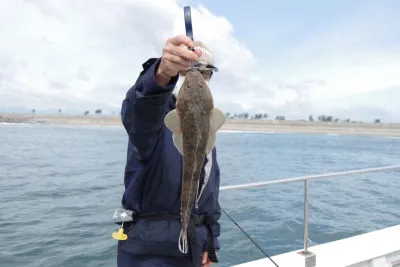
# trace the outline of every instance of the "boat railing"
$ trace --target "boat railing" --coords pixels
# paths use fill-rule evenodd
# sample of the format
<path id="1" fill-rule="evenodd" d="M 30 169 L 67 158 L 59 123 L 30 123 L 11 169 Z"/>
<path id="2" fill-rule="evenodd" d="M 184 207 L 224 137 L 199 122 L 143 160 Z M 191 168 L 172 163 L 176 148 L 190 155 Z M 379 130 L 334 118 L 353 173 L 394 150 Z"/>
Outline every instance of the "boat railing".
<path id="1" fill-rule="evenodd" d="M 297 182 L 304 182 L 304 224 L 303 222 L 304 230 L 304 245 L 303 250 L 298 253 L 305 257 L 305 267 L 312 267 L 316 266 L 316 255 L 308 249 L 308 216 L 309 188 L 309 180 L 325 179 L 333 177 L 341 177 L 350 175 L 385 171 L 400 169 L 400 165 L 392 165 L 388 166 L 369 168 L 360 169 L 345 171 L 325 173 L 323 174 L 310 175 L 281 179 L 258 182 L 242 184 L 234 185 L 221 186 L 220 189 L 221 191 L 242 189 L 281 184 Z"/>

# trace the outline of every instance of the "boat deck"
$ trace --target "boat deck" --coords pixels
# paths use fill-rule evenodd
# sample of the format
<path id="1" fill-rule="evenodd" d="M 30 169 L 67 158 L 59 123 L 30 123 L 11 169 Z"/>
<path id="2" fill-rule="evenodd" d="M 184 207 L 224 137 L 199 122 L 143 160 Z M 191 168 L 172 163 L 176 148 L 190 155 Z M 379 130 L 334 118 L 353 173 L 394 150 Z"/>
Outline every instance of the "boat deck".
<path id="1" fill-rule="evenodd" d="M 308 250 L 316 255 L 316 267 L 400 267 L 400 223 L 399 225 L 336 241 L 310 247 Z M 281 267 L 306 267 L 305 258 L 296 251 L 270 257 Z M 277 267 L 267 258 L 259 260 L 237 265 L 233 267 Z"/>

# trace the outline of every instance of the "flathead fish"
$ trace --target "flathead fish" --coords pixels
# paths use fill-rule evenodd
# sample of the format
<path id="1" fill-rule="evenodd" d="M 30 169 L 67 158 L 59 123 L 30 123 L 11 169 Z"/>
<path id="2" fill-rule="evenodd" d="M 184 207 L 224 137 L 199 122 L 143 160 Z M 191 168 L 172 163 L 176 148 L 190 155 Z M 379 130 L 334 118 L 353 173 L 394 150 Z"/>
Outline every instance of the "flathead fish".
<path id="1" fill-rule="evenodd" d="M 183 166 L 181 196 L 181 218 L 182 228 L 178 243 L 179 248 L 181 252 L 187 253 L 188 247 L 188 242 L 187 231 L 195 199 L 199 189 L 199 180 L 205 157 L 211 153 L 216 141 L 216 132 L 221 128 L 225 121 L 225 116 L 222 111 L 214 107 L 214 101 L 208 85 L 200 72 L 195 69 L 188 71 L 177 96 L 176 104 L 176 108 L 168 113 L 164 120 L 166 126 L 170 129 L 173 134 L 173 140 L 174 144 L 183 157 Z"/>

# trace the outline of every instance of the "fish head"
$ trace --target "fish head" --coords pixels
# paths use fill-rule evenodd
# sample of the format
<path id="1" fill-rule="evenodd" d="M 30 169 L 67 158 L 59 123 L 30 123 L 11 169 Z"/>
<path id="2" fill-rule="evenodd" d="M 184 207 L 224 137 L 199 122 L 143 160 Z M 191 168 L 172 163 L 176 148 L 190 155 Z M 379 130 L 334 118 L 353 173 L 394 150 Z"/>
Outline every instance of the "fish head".
<path id="1" fill-rule="evenodd" d="M 202 106 L 207 110 L 211 110 L 213 106 L 213 100 L 211 92 L 209 88 L 207 80 L 204 78 L 202 73 L 198 70 L 192 69 L 186 73 L 185 78 L 183 81 L 178 93 L 177 92 L 177 97 L 176 104 L 178 111 L 189 108 L 187 105 L 191 105 Z"/>
<path id="2" fill-rule="evenodd" d="M 207 86 L 208 89 L 208 83 L 205 79 L 200 71 L 195 69 L 191 69 L 193 70 L 188 71 L 185 76 L 185 80 L 184 80 L 183 84 L 185 84 L 187 88 L 194 88 L 198 87 L 199 88 L 203 88 L 203 86 Z"/>
<path id="3" fill-rule="evenodd" d="M 179 74 L 178 80 L 173 91 L 173 94 L 177 97 L 181 89 L 187 74 L 188 73 L 192 71 L 180 71 Z M 212 73 L 212 71 L 210 70 L 198 70 L 202 75 L 207 86 L 209 86 L 209 83 L 211 79 Z"/>

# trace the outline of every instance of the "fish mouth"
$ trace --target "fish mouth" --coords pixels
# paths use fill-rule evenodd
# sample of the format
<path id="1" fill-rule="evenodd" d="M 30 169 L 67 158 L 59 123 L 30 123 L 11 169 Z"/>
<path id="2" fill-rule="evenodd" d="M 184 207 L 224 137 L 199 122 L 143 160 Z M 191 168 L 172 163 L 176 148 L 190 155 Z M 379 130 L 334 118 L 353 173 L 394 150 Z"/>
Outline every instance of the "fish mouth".
<path id="1" fill-rule="evenodd" d="M 191 68 L 193 69 L 200 70 L 210 70 L 214 72 L 218 72 L 219 70 L 218 68 L 211 64 L 206 63 L 202 62 L 194 62 Z"/>
<path id="2" fill-rule="evenodd" d="M 214 71 L 214 70 L 209 68 L 205 68 L 201 67 L 202 68 L 193 67 L 191 67 L 187 70 L 183 70 L 179 71 L 179 74 L 184 77 L 187 75 L 191 75 L 189 74 L 194 72 L 192 71 L 198 71 L 202 75 L 205 80 L 210 80 L 213 75 Z"/>

